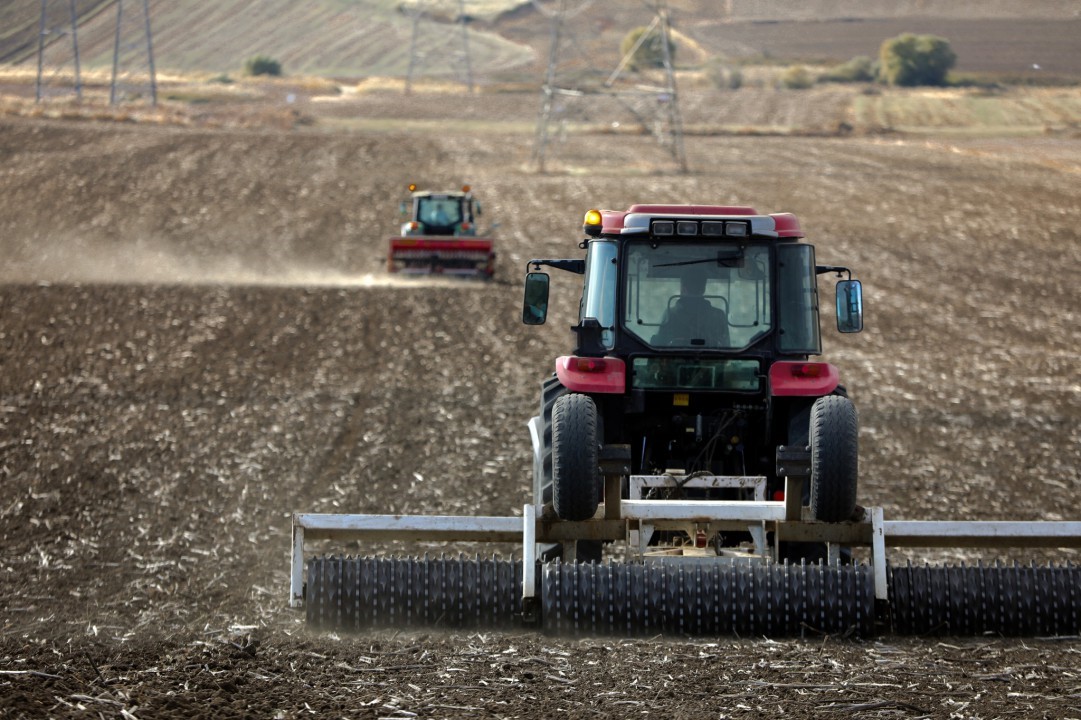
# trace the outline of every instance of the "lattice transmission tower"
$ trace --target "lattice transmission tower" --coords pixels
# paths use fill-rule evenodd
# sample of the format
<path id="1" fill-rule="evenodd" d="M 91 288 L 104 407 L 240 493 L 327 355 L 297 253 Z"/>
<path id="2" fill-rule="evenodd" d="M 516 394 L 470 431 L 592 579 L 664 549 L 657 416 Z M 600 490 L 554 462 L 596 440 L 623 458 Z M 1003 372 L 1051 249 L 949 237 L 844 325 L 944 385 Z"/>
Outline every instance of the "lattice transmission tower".
<path id="1" fill-rule="evenodd" d="M 115 0 L 115 26 L 110 30 L 113 47 L 110 87 L 110 104 L 116 105 L 124 99 L 148 94 L 153 105 L 157 105 L 157 89 L 152 30 L 148 0 Z M 41 103 L 46 93 L 46 88 L 55 85 L 54 78 L 60 76 L 70 62 L 74 67 L 74 93 L 81 101 L 83 93 L 83 84 L 79 45 L 79 18 L 75 0 L 41 0 L 41 10 L 37 56 L 36 100 Z M 104 24 L 95 23 L 91 28 L 96 27 L 99 33 L 109 31 Z M 65 37 L 71 37 L 71 50 L 69 56 Z"/>
<path id="2" fill-rule="evenodd" d="M 670 18 L 666 0 L 643 0 L 643 5 L 651 11 L 653 18 L 634 46 L 625 53 L 615 68 L 604 72 L 585 53 L 574 23 L 570 21 L 593 4 L 596 0 L 532 0 L 533 5 L 550 19 L 551 34 L 547 67 L 541 91 L 541 106 L 537 122 L 532 159 L 538 171 L 544 173 L 555 126 L 557 136 L 562 135 L 569 119 L 580 118 L 573 109 L 573 105 L 599 98 L 613 99 L 611 122 L 619 112 L 628 114 L 670 154 L 680 173 L 688 170 L 683 139 L 683 127 L 672 54 Z M 657 35 L 661 52 L 662 82 L 650 86 L 639 79 L 628 81 L 625 75 L 641 45 Z M 613 7 L 612 17 L 620 18 L 619 8 Z M 601 0 L 614 5 L 612 0 Z"/>
<path id="3" fill-rule="evenodd" d="M 116 18 L 112 72 L 110 87 L 110 103 L 116 105 L 125 96 L 134 96 L 139 93 L 141 82 L 134 79 L 145 77 L 152 104 L 157 106 L 157 86 L 154 60 L 153 39 L 148 0 L 134 1 L 125 7 L 124 0 L 116 0 Z"/>
<path id="4" fill-rule="evenodd" d="M 405 86 L 405 94 L 411 94 L 414 76 L 423 69 L 428 71 L 450 69 L 452 74 L 460 78 L 467 86 L 471 94 L 475 90 L 468 28 L 471 17 L 466 11 L 466 0 L 457 0 L 458 9 L 456 22 L 460 45 L 458 50 L 448 53 L 446 48 L 454 42 L 444 38 L 441 42 L 426 44 L 431 41 L 431 33 L 426 36 L 421 30 L 422 26 L 421 19 L 429 16 L 432 3 L 428 0 L 416 0 L 410 11 L 412 19 L 412 33 L 410 45 L 409 62 Z M 437 59 L 429 60 L 433 55 Z"/>
<path id="5" fill-rule="evenodd" d="M 73 92 L 78 99 L 82 100 L 82 83 L 77 29 L 79 24 L 75 0 L 41 0 L 41 10 L 37 50 L 37 70 L 35 88 L 36 101 L 40 103 L 44 98 L 46 89 L 56 78 L 60 77 L 69 61 L 73 64 Z M 59 49 L 63 44 L 64 35 L 71 38 L 71 55 L 61 52 L 47 65 L 45 57 L 47 47 L 55 46 Z"/>

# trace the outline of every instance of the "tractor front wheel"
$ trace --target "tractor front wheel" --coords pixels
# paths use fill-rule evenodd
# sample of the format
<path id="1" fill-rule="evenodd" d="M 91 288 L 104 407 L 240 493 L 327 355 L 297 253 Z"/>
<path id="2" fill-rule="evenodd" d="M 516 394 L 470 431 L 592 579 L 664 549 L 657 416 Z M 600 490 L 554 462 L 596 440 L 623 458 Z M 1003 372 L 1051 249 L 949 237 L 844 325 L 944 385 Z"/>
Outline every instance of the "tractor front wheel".
<path id="1" fill-rule="evenodd" d="M 811 450 L 811 511 L 816 519 L 826 522 L 842 522 L 850 519 L 855 511 L 858 473 L 858 418 L 854 404 L 846 397 L 837 394 L 818 398 L 813 404 L 810 417 L 809 438 Z"/>
<path id="2" fill-rule="evenodd" d="M 552 413 L 552 453 L 553 505 L 557 516 L 564 520 L 585 520 L 594 516 L 599 504 L 600 476 L 598 455 L 599 447 L 597 435 L 598 415 L 594 401 L 586 395 L 571 393 L 559 397 L 555 402 Z"/>

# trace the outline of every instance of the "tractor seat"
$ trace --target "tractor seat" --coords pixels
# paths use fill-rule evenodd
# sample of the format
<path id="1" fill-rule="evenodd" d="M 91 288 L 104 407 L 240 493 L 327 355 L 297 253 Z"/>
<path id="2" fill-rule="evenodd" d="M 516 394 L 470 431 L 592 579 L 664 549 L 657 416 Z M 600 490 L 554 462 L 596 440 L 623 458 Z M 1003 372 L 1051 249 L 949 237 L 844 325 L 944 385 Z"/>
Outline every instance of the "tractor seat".
<path id="1" fill-rule="evenodd" d="M 674 298 L 665 312 L 658 331 L 651 340 L 651 344 L 659 346 L 719 347 L 727 347 L 729 343 L 728 323 L 726 313 L 701 296 L 681 295 Z"/>

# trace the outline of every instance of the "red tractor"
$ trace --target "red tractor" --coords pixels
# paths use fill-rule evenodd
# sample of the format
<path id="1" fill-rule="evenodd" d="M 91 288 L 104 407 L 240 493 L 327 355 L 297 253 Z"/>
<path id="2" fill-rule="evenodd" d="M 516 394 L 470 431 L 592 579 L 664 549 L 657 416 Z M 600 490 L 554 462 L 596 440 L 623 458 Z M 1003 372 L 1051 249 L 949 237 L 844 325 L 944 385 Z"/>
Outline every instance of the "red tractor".
<path id="1" fill-rule="evenodd" d="M 813 246 L 804 242 L 798 218 L 788 213 L 763 215 L 748 207 L 688 205 L 634 205 L 625 211 L 589 210 L 584 221 L 583 259 L 533 259 L 525 281 L 524 323 L 544 324 L 548 312 L 549 276 L 539 270 L 543 265 L 584 276 L 574 352 L 556 360 L 555 373 L 543 381 L 539 415 L 529 422 L 534 446 L 534 502 L 561 520 L 581 521 L 594 517 L 606 491 L 604 477 L 620 473 L 624 500 L 633 486 L 649 498 L 753 499 L 750 479 L 758 478 L 769 500 L 783 499 L 786 478 L 801 478 L 804 498 L 814 519 L 827 522 L 848 521 L 856 510 L 858 419 L 833 365 L 809 359 L 821 353 L 817 276 L 826 273 L 847 274 L 836 286 L 836 324 L 842 333 L 862 330 L 862 286 L 845 267 L 817 265 Z M 746 542 L 746 536 L 685 538 L 689 544 L 727 546 Z M 597 559 L 601 544 L 582 540 L 573 551 L 578 559 Z"/>
<path id="2" fill-rule="evenodd" d="M 307 606 L 308 622 L 324 627 L 360 630 L 374 626 L 511 627 L 523 621 L 556 633 L 774 636 L 818 634 L 866 637 L 882 630 L 908 634 L 1076 636 L 1081 625 L 1081 569 L 1073 565 L 890 565 L 890 547 L 1081 547 L 1081 522 L 885 520 L 883 508 L 857 506 L 858 419 L 834 366 L 812 359 L 821 353 L 818 276 L 837 274 L 836 319 L 839 332 L 859 332 L 863 326 L 862 286 L 845 267 L 819 265 L 793 214 L 760 214 L 748 207 L 637 204 L 625 211 L 588 211 L 585 222 L 584 258 L 530 260 L 522 319 L 534 325 L 546 322 L 550 284 L 545 266 L 583 275 L 575 349 L 555 362 L 555 373 L 543 381 L 539 413 L 528 421 L 534 449 L 534 497 L 514 516 L 293 514 L 290 603 Z M 304 562 L 305 541 L 341 539 L 516 543 L 521 558 L 322 556 Z M 867 563 L 849 549 L 868 550 Z"/>
<path id="3" fill-rule="evenodd" d="M 495 257 L 492 237 L 478 237 L 476 219 L 481 213 L 480 203 L 474 198 L 468 185 L 462 187 L 461 191 L 434 192 L 418 190 L 416 185 L 410 184 L 411 199 L 401 203 L 401 214 L 408 218 L 402 225 L 401 235 L 390 238 L 388 252 L 388 272 L 397 274 L 420 275 L 450 275 L 491 279 L 494 273 Z"/>

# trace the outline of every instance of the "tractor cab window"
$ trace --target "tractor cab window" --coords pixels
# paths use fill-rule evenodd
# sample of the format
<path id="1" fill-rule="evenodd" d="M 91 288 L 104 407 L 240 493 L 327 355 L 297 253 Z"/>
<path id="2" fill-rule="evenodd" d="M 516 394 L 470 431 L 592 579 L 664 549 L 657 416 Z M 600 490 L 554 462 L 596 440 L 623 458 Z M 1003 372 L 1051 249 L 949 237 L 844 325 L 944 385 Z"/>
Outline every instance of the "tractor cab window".
<path id="1" fill-rule="evenodd" d="M 628 243 L 625 266 L 624 327 L 632 334 L 653 347 L 733 350 L 747 347 L 771 330 L 772 324 L 769 279 L 769 248 L 763 245 L 745 245 L 733 243 L 669 243 L 653 245 L 647 239 Z"/>
<path id="2" fill-rule="evenodd" d="M 590 248 L 587 256 L 585 276 L 585 287 L 580 310 L 580 319 L 595 318 L 602 327 L 601 340 L 605 348 L 614 347 L 614 328 L 616 317 L 617 279 L 617 244 L 611 241 L 597 240 L 590 243 Z"/>
<path id="3" fill-rule="evenodd" d="M 418 197 L 417 219 L 428 228 L 450 228 L 459 224 L 463 221 L 461 209 L 461 200 L 456 197 L 434 197 Z"/>
<path id="4" fill-rule="evenodd" d="M 803 355 L 816 355 L 821 353 L 821 343 L 819 321 L 819 312 L 814 247 L 803 243 L 780 246 L 777 250 L 778 302 L 779 332 L 778 347 L 781 352 Z"/>

